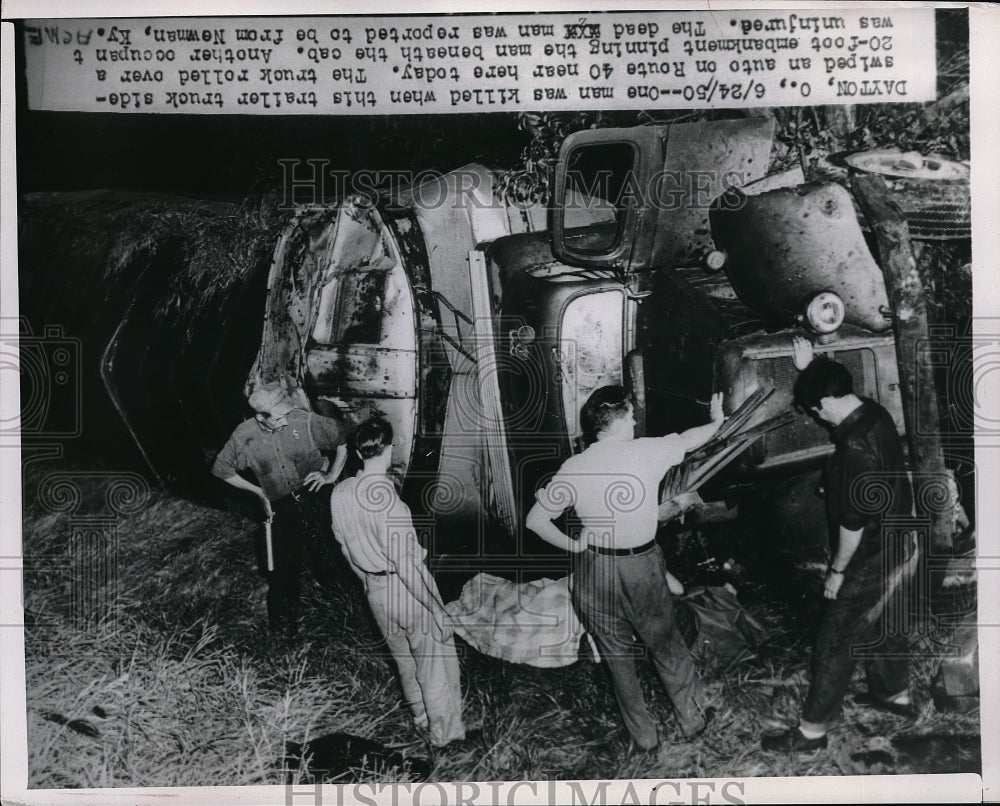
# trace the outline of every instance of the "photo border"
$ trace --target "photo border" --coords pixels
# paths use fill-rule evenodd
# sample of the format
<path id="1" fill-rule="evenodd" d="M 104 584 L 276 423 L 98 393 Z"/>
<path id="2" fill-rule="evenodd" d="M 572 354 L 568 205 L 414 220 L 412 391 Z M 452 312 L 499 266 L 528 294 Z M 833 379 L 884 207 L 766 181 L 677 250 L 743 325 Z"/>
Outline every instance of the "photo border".
<path id="1" fill-rule="evenodd" d="M 0 521 L 7 525 L 0 532 L 0 676 L 0 772 L 5 800 L 29 803 L 123 804 L 175 802 L 189 804 L 292 803 L 284 786 L 147 789 L 61 790 L 26 789 L 27 765 L 20 528 L 21 518 L 21 469 L 18 450 L 0 450 Z M 234 2 L 213 5 L 212 14 L 204 14 L 205 3 L 191 0 L 137 2 L 125 8 L 108 0 L 87 0 L 86 5 L 48 0 L 10 0 L 3 7 L 2 134 L 0 217 L 2 221 L 0 292 L 0 318 L 17 317 L 17 204 L 14 105 L 13 25 L 5 21 L 17 18 L 188 16 L 254 16 L 327 15 L 331 4 L 318 2 L 290 2 L 277 9 L 265 2 Z M 1000 48 L 1000 8 L 969 8 L 971 120 L 974 294 L 973 307 L 976 337 L 993 338 L 981 325 L 1000 314 L 1000 294 L 994 272 L 1000 263 L 997 214 L 1000 209 L 1000 161 L 995 157 L 1000 131 L 1000 74 L 995 61 Z M 837 778 L 743 779 L 745 802 L 866 802 L 893 801 L 920 802 L 977 799 L 1000 800 L 1000 732 L 983 729 L 983 779 L 973 775 L 865 776 Z M 981 725 L 998 724 L 1000 700 L 1000 558 L 1000 496 L 984 495 L 977 502 L 981 692 Z M 689 3 L 641 3 L 627 9 L 621 3 L 548 1 L 545 11 L 650 10 L 705 10 L 706 6 Z M 419 13 L 456 13 L 536 10 L 526 2 L 487 3 L 482 0 L 439 0 Z M 472 802 L 545 803 L 551 793 L 543 781 L 533 791 L 523 782 L 507 782 L 492 789 L 498 799 Z M 413 13 L 412 4 L 394 0 L 349 1 L 337 5 L 338 14 Z M 980 490 L 1000 487 L 1000 464 L 989 446 L 976 445 Z M 0 416 L 5 420 L 19 412 L 19 389 L 9 384 L 0 387 Z M 628 785 L 641 797 L 652 782 L 619 782 L 609 789 L 610 803 L 628 802 Z M 770 10 L 812 7 L 832 10 L 830 3 L 768 3 Z M 322 803 L 347 803 L 336 795 L 342 787 L 324 786 Z M 738 8 L 745 4 L 717 0 L 708 7 L 713 10 Z M 407 803 L 406 798 L 374 793 L 380 802 Z M 871 3 L 866 7 L 899 9 L 899 3 Z M 452 803 L 451 794 L 464 795 L 461 788 L 432 803 Z M 942 7 L 969 7 L 965 4 L 921 4 Z"/>

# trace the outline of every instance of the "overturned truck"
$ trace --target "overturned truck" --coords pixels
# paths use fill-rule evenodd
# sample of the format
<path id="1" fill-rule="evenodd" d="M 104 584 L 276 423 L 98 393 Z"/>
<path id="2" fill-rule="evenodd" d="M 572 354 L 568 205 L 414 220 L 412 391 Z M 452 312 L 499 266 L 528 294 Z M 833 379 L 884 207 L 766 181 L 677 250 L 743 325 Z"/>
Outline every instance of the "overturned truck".
<path id="1" fill-rule="evenodd" d="M 885 405 L 908 442 L 917 485 L 934 489 L 917 500 L 937 502 L 923 513 L 936 542 L 947 542 L 950 507 L 940 439 L 922 424 L 938 422 L 933 376 L 918 356 L 927 322 L 905 221 L 877 178 L 859 177 L 854 184 L 867 239 L 850 194 L 838 184 L 802 184 L 800 174 L 766 177 L 774 124 L 767 118 L 583 131 L 566 139 L 557 162 L 550 208 L 505 202 L 489 170 L 474 164 L 391 195 L 299 207 L 283 231 L 270 270 L 263 337 L 246 388 L 260 381 L 282 381 L 317 412 L 353 423 L 378 413 L 394 425 L 396 468 L 407 496 L 433 527 L 436 554 L 470 553 L 482 569 L 545 558 L 552 551 L 522 526 L 536 490 L 570 454 L 583 449 L 578 410 L 594 388 L 614 382 L 629 386 L 636 402 L 638 430 L 652 436 L 704 421 L 711 392 L 722 390 L 729 414 L 758 394 L 750 428 L 789 411 L 795 376 L 790 337 L 807 333 L 818 350 L 848 365 L 862 394 Z M 701 492 L 709 507 L 731 513 L 741 497 L 802 478 L 833 450 L 824 431 L 802 413 L 741 443 Z"/>

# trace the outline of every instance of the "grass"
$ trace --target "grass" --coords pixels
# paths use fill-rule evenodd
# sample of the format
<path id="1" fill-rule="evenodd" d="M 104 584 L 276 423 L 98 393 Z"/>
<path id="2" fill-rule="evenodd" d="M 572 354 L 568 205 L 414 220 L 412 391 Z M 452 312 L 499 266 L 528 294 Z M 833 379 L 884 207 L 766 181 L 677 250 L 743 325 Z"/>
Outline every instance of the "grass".
<path id="1" fill-rule="evenodd" d="M 129 289 L 148 267 L 160 261 L 171 270 L 164 291 L 151 311 L 156 320 L 171 322 L 181 334 L 205 312 L 214 310 L 249 279 L 258 266 L 269 264 L 277 237 L 286 222 L 286 214 L 279 209 L 278 190 L 244 197 L 238 202 L 211 202 L 154 193 L 98 190 L 55 194 L 30 194 L 19 199 L 19 232 L 22 264 L 34 267 L 23 279 L 22 298 L 58 307 L 60 300 L 51 298 L 45 283 L 58 276 L 68 299 L 85 299 L 98 306 L 105 302 L 112 289 Z"/>
<path id="2" fill-rule="evenodd" d="M 339 731 L 406 746 L 412 756 L 426 753 L 403 702 L 390 664 L 377 653 L 378 636 L 358 586 L 351 579 L 325 589 L 305 579 L 303 639 L 291 644 L 267 636 L 263 583 L 257 574 L 252 545 L 254 522 L 154 491 L 117 524 L 117 572 L 102 622 L 86 628 L 72 625 L 72 579 L 65 569 L 71 516 L 45 510 L 36 491 L 45 473 L 32 471 L 26 479 L 24 532 L 29 782 L 32 787 L 134 787 L 283 784 L 280 762 L 285 744 Z M 703 680 L 721 710 L 706 735 L 693 743 L 681 740 L 665 694 L 647 664 L 640 668 L 647 699 L 664 730 L 658 753 L 632 754 L 603 667 L 584 658 L 570 667 L 544 670 L 485 658 L 460 642 L 466 724 L 482 728 L 482 745 L 437 759 L 430 780 L 519 780 L 831 775 L 921 771 L 915 762 L 870 765 L 852 758 L 860 752 L 890 748 L 894 736 L 918 734 L 978 735 L 978 715 L 937 714 L 927 692 L 935 662 L 925 656 L 913 662 L 913 686 L 921 712 L 916 724 L 847 703 L 844 722 L 832 732 L 830 749 L 808 758 L 767 755 L 758 748 L 761 734 L 795 723 L 805 693 L 814 609 L 755 580 L 751 572 L 742 586 L 754 616 L 766 626 L 770 640 L 755 653 L 723 671 L 704 669 Z M 102 479 L 81 477 L 79 512 L 99 512 L 104 505 Z M 407 772 L 376 770 L 360 773 L 371 782 L 407 781 Z"/>

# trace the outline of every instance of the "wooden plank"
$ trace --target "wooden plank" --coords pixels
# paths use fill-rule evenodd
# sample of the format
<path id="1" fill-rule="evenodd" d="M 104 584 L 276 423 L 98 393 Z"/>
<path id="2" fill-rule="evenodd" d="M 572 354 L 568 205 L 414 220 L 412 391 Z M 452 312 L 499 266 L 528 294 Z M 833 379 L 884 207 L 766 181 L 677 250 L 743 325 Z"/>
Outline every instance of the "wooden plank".
<path id="1" fill-rule="evenodd" d="M 724 439 L 741 429 L 748 422 L 761 406 L 768 401 L 775 391 L 772 387 L 765 391 L 759 388 L 751 395 L 723 425 L 715 438 Z"/>
<path id="2" fill-rule="evenodd" d="M 658 507 L 658 521 L 661 525 L 681 514 L 675 507 L 671 506 L 671 499 L 680 493 L 697 491 L 700 487 L 735 459 L 763 435 L 758 434 L 730 445 L 725 449 L 716 454 L 707 462 L 692 472 L 687 464 L 688 471 L 683 474 L 683 481 L 672 494 L 665 494 Z"/>
<path id="3" fill-rule="evenodd" d="M 761 437 L 764 434 L 757 434 L 734 442 L 712 457 L 706 462 L 691 473 L 689 481 L 689 490 L 695 491 L 703 485 Z"/>
<path id="4" fill-rule="evenodd" d="M 714 440 L 709 444 L 707 453 L 702 454 L 703 448 L 697 453 L 689 455 L 682 463 L 673 467 L 667 472 L 661 498 L 661 507 L 672 498 L 684 492 L 695 491 L 759 439 L 772 431 L 787 425 L 795 417 L 789 412 L 783 412 L 769 419 L 731 435 L 722 440 Z M 748 401 L 755 411 L 769 395 L 764 395 L 758 404 Z"/>
<path id="5" fill-rule="evenodd" d="M 695 451 L 688 457 L 687 461 L 699 461 L 711 455 L 745 425 L 765 402 L 770 398 L 774 391 L 773 387 L 766 391 L 758 389 L 753 392 L 724 423 L 710 441 Z"/>

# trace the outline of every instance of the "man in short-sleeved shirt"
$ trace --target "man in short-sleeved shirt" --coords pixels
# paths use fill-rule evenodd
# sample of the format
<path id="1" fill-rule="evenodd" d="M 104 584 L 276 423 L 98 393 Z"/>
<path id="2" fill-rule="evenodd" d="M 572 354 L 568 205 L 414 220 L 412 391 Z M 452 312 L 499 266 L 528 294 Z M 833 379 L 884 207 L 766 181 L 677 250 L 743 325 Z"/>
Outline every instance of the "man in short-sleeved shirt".
<path id="1" fill-rule="evenodd" d="M 838 535 L 841 526 L 850 531 L 861 530 L 860 541 L 850 561 L 858 564 L 880 556 L 888 548 L 884 540 L 891 539 L 898 545 L 902 532 L 895 532 L 884 538 L 881 527 L 882 520 L 910 516 L 912 497 L 901 443 L 892 418 L 884 408 L 870 399 L 861 398 L 861 404 L 833 430 L 833 439 L 838 448 L 828 463 L 826 478 L 828 491 L 826 500 L 830 535 Z M 881 495 L 886 496 L 884 512 L 873 513 L 873 505 Z M 880 485 L 866 496 L 864 486 L 866 478 L 876 482 Z"/>
<path id="2" fill-rule="evenodd" d="M 667 586 L 664 556 L 655 541 L 659 484 L 669 469 L 680 462 L 686 453 L 703 445 L 715 434 L 723 420 L 721 395 L 712 396 L 711 423 L 664 437 L 635 439 L 632 406 L 625 390 L 619 386 L 601 387 L 590 396 L 580 415 L 585 429 L 595 441 L 580 454 L 567 460 L 542 491 L 527 518 L 526 526 L 548 542 L 575 554 L 572 591 L 574 608 L 607 665 L 618 704 L 634 744 L 648 750 L 658 746 L 657 727 L 646 706 L 636 672 L 634 635 L 641 639 L 672 702 L 683 734 L 691 739 L 705 729 L 710 713 L 689 652 L 674 622 L 672 596 Z M 553 523 L 571 505 L 582 523 L 579 539 L 569 537 Z"/>
<path id="3" fill-rule="evenodd" d="M 826 503 L 830 536 L 835 549 L 824 586 L 824 595 L 829 601 L 818 633 L 812 665 L 812 680 L 798 727 L 761 740 L 765 750 L 806 753 L 827 746 L 827 731 L 838 721 L 856 663 L 855 648 L 867 649 L 866 666 L 869 696 L 855 696 L 855 700 L 901 715 L 913 716 L 910 698 L 906 631 L 884 629 L 889 611 L 901 612 L 904 587 L 917 559 L 914 538 L 903 522 L 911 515 L 912 495 L 901 442 L 891 417 L 881 405 L 853 393 L 853 379 L 845 366 L 825 358 L 813 359 L 811 344 L 800 336 L 794 340 L 795 364 L 802 371 L 795 385 L 795 401 L 830 427 L 836 448 L 826 469 Z M 897 528 L 884 528 L 884 522 L 896 520 Z"/>
<path id="4" fill-rule="evenodd" d="M 627 440 L 627 451 L 623 452 L 622 440 L 598 440 L 581 453 L 566 460 L 556 475 L 539 494 L 538 501 L 543 508 L 558 515 L 568 506 L 572 506 L 585 527 L 580 539 L 590 544 L 629 548 L 650 542 L 656 535 L 659 486 L 668 470 L 682 461 L 686 452 L 692 449 L 687 438 L 679 434 L 672 434 L 662 437 Z M 613 540 L 606 527 L 614 525 Z"/>
<path id="5" fill-rule="evenodd" d="M 467 738 L 463 724 L 459 669 L 450 620 L 425 561 L 426 552 L 417 539 L 409 508 L 400 499 L 387 475 L 392 455 L 392 428 L 385 420 L 373 419 L 359 425 L 354 439 L 364 467 L 358 476 L 344 481 L 334 488 L 329 502 L 333 532 L 351 566 L 364 585 L 368 602 L 396 663 L 403 692 L 418 727 L 428 730 L 431 746 L 439 749 Z"/>
<path id="6" fill-rule="evenodd" d="M 258 496 L 271 523 L 273 569 L 267 569 L 268 588 L 267 603 L 270 626 L 273 631 L 283 630 L 288 638 L 297 634 L 301 567 L 304 547 L 308 545 L 313 552 L 320 551 L 319 524 L 326 521 L 324 507 L 314 493 L 319 487 L 336 481 L 345 464 L 347 429 L 336 421 L 296 407 L 284 390 L 276 383 L 259 386 L 247 400 L 257 415 L 237 427 L 215 459 L 211 472 L 232 486 Z M 336 452 L 328 473 L 329 460 L 323 452 Z M 256 483 L 239 474 L 247 471 L 253 473 Z"/>

